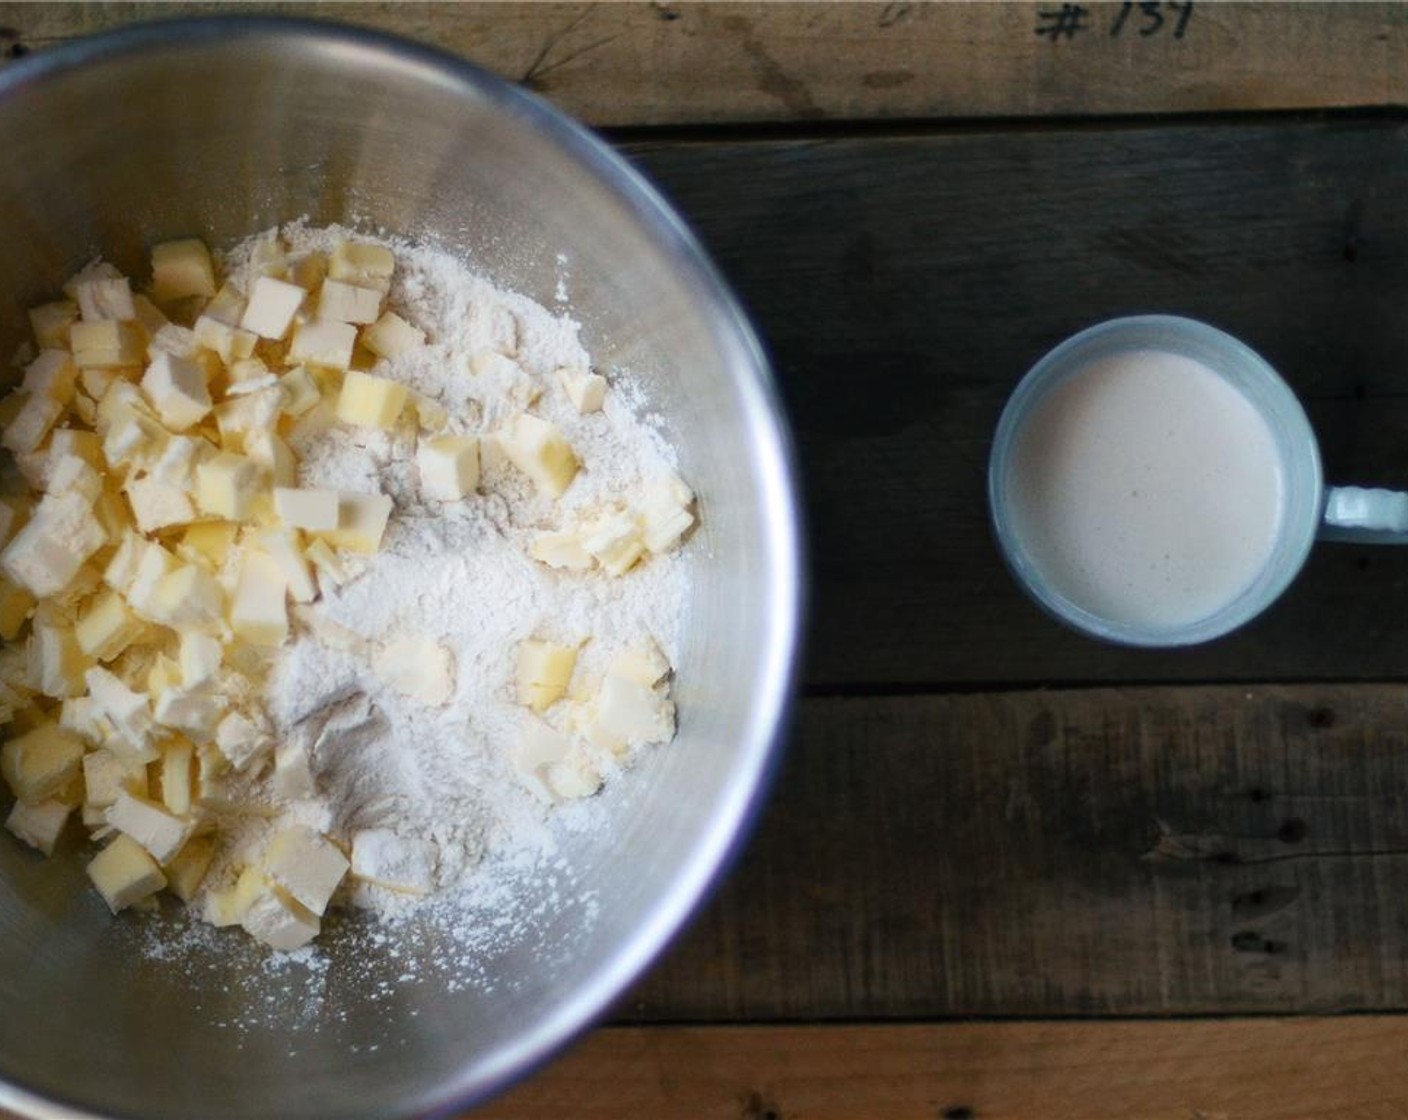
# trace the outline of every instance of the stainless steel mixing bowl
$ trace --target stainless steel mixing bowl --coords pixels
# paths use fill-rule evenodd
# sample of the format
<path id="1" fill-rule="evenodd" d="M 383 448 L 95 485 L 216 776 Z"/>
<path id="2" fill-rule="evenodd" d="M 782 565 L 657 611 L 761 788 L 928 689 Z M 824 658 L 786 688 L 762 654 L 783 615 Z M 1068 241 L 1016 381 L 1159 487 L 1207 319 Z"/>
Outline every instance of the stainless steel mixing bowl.
<path id="1" fill-rule="evenodd" d="M 316 23 L 239 19 L 153 24 L 45 52 L 0 73 L 0 341 L 6 357 L 24 332 L 23 308 L 53 292 L 75 268 L 100 251 L 139 275 L 146 245 L 194 233 L 222 245 L 297 216 L 401 233 L 455 250 L 502 283 L 551 306 L 562 253 L 586 342 L 604 367 L 631 370 L 645 383 L 701 499 L 702 529 L 686 550 L 694 581 L 677 684 L 681 733 L 603 795 L 617 827 L 567 837 L 559 864 L 474 921 L 470 948 L 433 921 L 422 921 L 377 949 L 352 924 L 327 938 L 325 967 L 275 967 L 236 934 L 186 946 L 166 963 L 153 957 L 153 922 L 131 914 L 114 921 L 84 882 L 78 846 L 48 865 L 0 834 L 0 1083 L 0 1106 L 39 1116 L 362 1118 L 444 1113 L 493 1092 L 540 1061 L 603 1010 L 663 947 L 720 872 L 765 787 L 791 673 L 799 612 L 798 523 L 786 436 L 761 352 L 737 306 L 681 223 L 646 183 L 601 144 L 541 102 L 453 58 L 381 35 Z"/>

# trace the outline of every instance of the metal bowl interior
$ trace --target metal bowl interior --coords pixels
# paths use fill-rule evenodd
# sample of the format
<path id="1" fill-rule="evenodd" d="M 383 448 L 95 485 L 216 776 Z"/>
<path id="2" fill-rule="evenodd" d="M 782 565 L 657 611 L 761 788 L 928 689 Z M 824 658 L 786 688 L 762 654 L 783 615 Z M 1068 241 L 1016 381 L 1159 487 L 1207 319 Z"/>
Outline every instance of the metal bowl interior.
<path id="1" fill-rule="evenodd" d="M 7 355 L 24 332 L 23 311 L 99 252 L 140 276 L 146 247 L 161 239 L 199 234 L 218 246 L 299 216 L 396 233 L 451 249 L 501 284 L 551 305 L 561 267 L 570 275 L 573 311 L 599 364 L 640 378 L 701 499 L 702 528 L 687 549 L 693 582 L 677 685 L 681 734 L 603 794 L 616 826 L 571 836 L 556 867 L 530 879 L 499 909 L 466 919 L 488 934 L 464 949 L 444 923 L 421 919 L 375 950 L 356 921 L 329 933 L 322 967 L 275 966 L 235 933 L 162 962 L 151 955 L 152 920 L 111 918 L 86 886 L 76 845 L 49 864 L 0 841 L 0 1106 L 45 1116 L 364 1118 L 436 1113 L 485 1096 L 538 1062 L 606 1007 L 675 933 L 728 858 L 765 785 L 791 676 L 799 604 L 797 515 L 786 439 L 764 361 L 746 322 L 688 234 L 649 188 L 598 142 L 535 99 L 450 58 L 378 35 L 315 23 L 237 18 L 153 25 L 53 50 L 0 74 L 0 226 L 9 232 L 0 262 L 0 344 Z"/>

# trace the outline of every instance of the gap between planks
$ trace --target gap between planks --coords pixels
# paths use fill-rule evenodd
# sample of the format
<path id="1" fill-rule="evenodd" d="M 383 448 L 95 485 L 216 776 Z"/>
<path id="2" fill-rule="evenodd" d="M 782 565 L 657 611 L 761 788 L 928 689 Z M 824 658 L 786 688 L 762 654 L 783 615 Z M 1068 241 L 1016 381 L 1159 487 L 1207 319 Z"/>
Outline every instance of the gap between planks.
<path id="1" fill-rule="evenodd" d="M 617 1120 L 624 1115 L 687 1120 L 1273 1120 L 1390 1120 L 1408 1115 L 1408 1020 L 1399 1016 L 1322 1019 L 1203 1020 L 1067 1023 L 979 1023 L 907 1026 L 614 1028 L 597 1031 L 535 1077 L 461 1120 L 530 1120 L 569 1116 L 576 1120 Z"/>

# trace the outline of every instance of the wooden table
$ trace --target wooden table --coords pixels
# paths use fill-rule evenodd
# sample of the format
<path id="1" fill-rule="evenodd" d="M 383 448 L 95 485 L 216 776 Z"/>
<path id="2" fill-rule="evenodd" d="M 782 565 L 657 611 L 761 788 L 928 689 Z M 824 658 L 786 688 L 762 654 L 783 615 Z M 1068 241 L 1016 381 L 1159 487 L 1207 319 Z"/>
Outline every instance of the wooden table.
<path id="1" fill-rule="evenodd" d="M 987 443 L 1005 396 L 1035 357 L 1078 327 L 1115 314 L 1158 309 L 1219 323 L 1263 352 L 1305 398 L 1333 480 L 1408 485 L 1408 125 L 1397 107 L 1408 94 L 1408 9 L 1389 5 L 1025 4 L 974 6 L 884 5 L 262 5 L 371 23 L 451 48 L 528 85 L 607 132 L 678 204 L 751 308 L 771 348 L 798 439 L 810 521 L 813 606 L 802 699 L 774 800 L 741 864 L 690 930 L 597 1033 L 477 1117 L 546 1117 L 1244 1120 L 1407 1115 L 1408 899 L 1408 550 L 1322 546 L 1285 599 L 1245 632 L 1197 651 L 1145 654 L 1094 645 L 1054 626 L 1025 601 L 1000 566 L 986 527 L 983 488 Z M 0 53 L 14 54 L 128 20 L 221 5 L 0 5 Z"/>

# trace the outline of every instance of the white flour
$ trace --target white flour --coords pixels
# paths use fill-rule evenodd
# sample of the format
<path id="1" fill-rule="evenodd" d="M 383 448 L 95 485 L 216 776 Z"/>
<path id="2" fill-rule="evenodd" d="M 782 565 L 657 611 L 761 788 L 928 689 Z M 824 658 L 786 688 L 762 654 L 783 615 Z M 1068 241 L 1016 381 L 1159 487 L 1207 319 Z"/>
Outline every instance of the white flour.
<path id="1" fill-rule="evenodd" d="M 513 469 L 487 461 L 479 493 L 460 503 L 423 501 L 414 467 L 414 439 L 404 434 L 305 423 L 289 439 L 300 461 L 299 485 L 390 494 L 396 508 L 378 554 L 365 558 L 365 572 L 311 606 L 275 666 L 264 701 L 281 738 L 332 719 L 311 755 L 317 795 L 291 804 L 269 804 L 269 818 L 245 814 L 228 833 L 207 884 L 219 887 L 241 865 L 255 861 L 273 830 L 296 821 L 344 838 L 371 826 L 433 841 L 438 850 L 437 886 L 474 906 L 483 854 L 502 864 L 546 856 L 552 850 L 545 807 L 521 784 L 505 755 L 530 716 L 513 698 L 515 647 L 525 638 L 585 641 L 577 671 L 597 675 L 612 656 L 648 637 L 674 662 L 685 590 L 685 567 L 672 555 L 652 558 L 623 578 L 552 570 L 530 559 L 526 545 L 534 530 L 558 527 L 575 512 L 639 494 L 643 486 L 673 470 L 673 451 L 638 417 L 639 403 L 628 386 L 612 383 L 604 412 L 579 416 L 553 377 L 557 366 L 589 363 L 575 324 L 522 297 L 498 291 L 444 253 L 392 242 L 398 261 L 389 305 L 427 334 L 428 346 L 378 364 L 376 371 L 443 405 L 455 431 L 487 433 L 541 390 L 534 412 L 560 426 L 584 467 L 562 500 L 545 500 Z M 373 668 L 376 650 L 405 637 L 432 639 L 454 652 L 455 686 L 448 704 L 430 707 L 387 686 Z M 415 898 L 360 884 L 349 893 L 351 903 L 390 917 L 415 908 Z M 282 232 L 295 253 L 329 249 L 350 231 L 292 226 Z M 527 380 L 499 368 L 472 375 L 469 359 L 488 348 L 514 348 Z M 229 275 L 242 286 L 255 237 L 225 257 Z"/>

